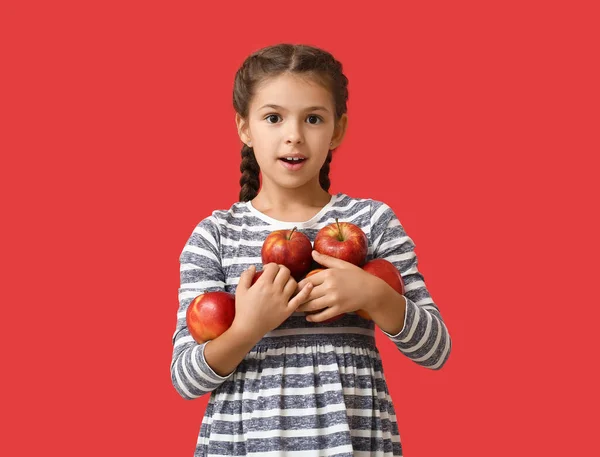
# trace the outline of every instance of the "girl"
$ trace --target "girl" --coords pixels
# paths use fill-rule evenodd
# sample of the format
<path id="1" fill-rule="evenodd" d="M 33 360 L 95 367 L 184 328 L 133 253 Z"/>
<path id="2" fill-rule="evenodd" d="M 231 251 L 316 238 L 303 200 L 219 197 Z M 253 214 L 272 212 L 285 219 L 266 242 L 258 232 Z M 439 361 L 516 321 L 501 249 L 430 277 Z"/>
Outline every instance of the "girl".
<path id="1" fill-rule="evenodd" d="M 282 44 L 262 49 L 247 58 L 235 76 L 233 100 L 242 150 L 240 199 L 227 210 L 216 210 L 198 224 L 181 252 L 179 303 L 171 368 L 173 386 L 184 399 L 194 399 L 210 393 L 194 456 L 232 455 L 289 456 L 380 456 L 403 455 L 395 413 L 375 340 L 375 324 L 395 343 L 401 353 L 424 368 L 438 370 L 444 365 L 451 351 L 450 335 L 417 267 L 413 241 L 408 237 L 392 209 L 383 202 L 352 197 L 343 193 L 329 194 L 329 168 L 333 150 L 341 144 L 347 125 L 348 82 L 341 65 L 330 53 L 310 46 Z M 369 237 L 368 259 L 385 258 L 399 269 L 407 289 L 402 296 L 382 280 L 345 261 L 312 252 L 315 263 L 328 269 L 296 282 L 285 265 L 261 264 L 261 246 L 269 232 L 296 227 L 313 242 L 318 230 L 337 219 L 358 225 Z M 221 290 L 235 293 L 236 316 L 229 330 L 213 340 L 197 345 L 186 328 L 186 309 L 194 297 L 205 292 Z M 367 310 L 372 321 L 355 314 L 358 309 Z M 256 269 L 265 271 L 255 284 L 251 284 Z M 341 319 L 324 322 L 341 313 Z"/>

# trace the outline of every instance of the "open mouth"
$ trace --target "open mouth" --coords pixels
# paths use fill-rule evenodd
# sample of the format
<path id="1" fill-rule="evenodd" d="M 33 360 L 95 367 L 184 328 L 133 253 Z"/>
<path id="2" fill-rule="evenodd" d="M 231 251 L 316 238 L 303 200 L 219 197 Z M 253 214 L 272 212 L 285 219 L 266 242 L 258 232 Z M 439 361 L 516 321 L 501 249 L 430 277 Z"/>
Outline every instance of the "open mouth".
<path id="1" fill-rule="evenodd" d="M 280 158 L 279 160 L 284 168 L 290 171 L 297 171 L 303 168 L 304 163 L 308 159 L 298 159 Z"/>
<path id="2" fill-rule="evenodd" d="M 286 163 L 292 164 L 296 164 L 304 162 L 307 159 L 301 159 L 303 158 L 295 159 L 282 158 L 278 159 Z"/>

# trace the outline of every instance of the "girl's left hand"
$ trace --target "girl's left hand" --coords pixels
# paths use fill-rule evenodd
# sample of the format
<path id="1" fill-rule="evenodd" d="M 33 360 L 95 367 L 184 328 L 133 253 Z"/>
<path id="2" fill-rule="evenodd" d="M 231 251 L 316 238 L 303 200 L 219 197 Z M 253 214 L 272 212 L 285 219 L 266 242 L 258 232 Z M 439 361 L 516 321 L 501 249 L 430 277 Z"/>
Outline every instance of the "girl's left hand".
<path id="1" fill-rule="evenodd" d="M 368 310 L 376 300 L 380 289 L 379 279 L 353 264 L 336 258 L 319 253 L 313 249 L 312 253 L 314 260 L 327 269 L 302 280 L 298 284 L 298 292 L 309 282 L 313 284 L 313 289 L 304 303 L 295 310 L 299 312 L 311 312 L 321 310 L 321 312 L 309 315 L 306 319 L 312 322 L 321 322 L 338 315 L 356 311 L 360 309 Z"/>

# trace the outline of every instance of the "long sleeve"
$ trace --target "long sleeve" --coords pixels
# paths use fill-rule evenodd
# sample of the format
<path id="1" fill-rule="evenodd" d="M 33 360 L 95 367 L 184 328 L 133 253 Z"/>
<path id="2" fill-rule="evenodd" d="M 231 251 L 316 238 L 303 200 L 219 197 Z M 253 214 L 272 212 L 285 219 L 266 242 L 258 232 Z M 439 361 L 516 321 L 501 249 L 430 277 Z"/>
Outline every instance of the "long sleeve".
<path id="1" fill-rule="evenodd" d="M 224 378 L 213 371 L 204 358 L 204 349 L 207 342 L 198 344 L 190 334 L 186 322 L 186 312 L 189 305 L 196 296 L 206 292 L 225 290 L 225 275 L 221 265 L 219 245 L 220 239 L 217 223 L 213 216 L 209 216 L 200 222 L 196 227 L 186 243 L 180 256 L 180 273 L 179 304 L 176 327 L 173 337 L 173 350 L 171 366 L 171 377 L 173 385 L 179 394 L 185 399 L 193 399 L 198 398 L 214 390 L 227 380 L 231 373 Z"/>
<path id="2" fill-rule="evenodd" d="M 374 246 L 373 251 L 373 258 L 382 258 L 391 262 L 399 269 L 405 285 L 406 310 L 404 326 L 396 336 L 384 332 L 404 355 L 421 366 L 434 370 L 441 369 L 450 355 L 452 344 L 449 332 L 444 322 L 437 306 L 432 299 L 425 283 L 423 276 L 418 269 L 418 260 L 414 250 L 415 246 L 413 240 L 407 235 L 393 210 L 385 203 L 374 201 L 371 213 L 371 237 Z"/>

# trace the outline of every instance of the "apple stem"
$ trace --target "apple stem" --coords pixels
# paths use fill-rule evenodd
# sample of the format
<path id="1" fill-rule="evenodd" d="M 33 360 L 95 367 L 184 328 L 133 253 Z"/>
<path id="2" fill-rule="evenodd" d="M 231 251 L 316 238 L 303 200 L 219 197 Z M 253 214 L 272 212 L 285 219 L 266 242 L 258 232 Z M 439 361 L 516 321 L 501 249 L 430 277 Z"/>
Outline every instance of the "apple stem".
<path id="1" fill-rule="evenodd" d="M 344 239 L 342 235 L 342 233 L 338 220 L 338 218 L 335 218 L 336 223 L 338 228 L 338 237 L 339 241 L 344 241 Z"/>
<path id="2" fill-rule="evenodd" d="M 288 240 L 291 240 L 292 237 L 294 232 L 296 231 L 297 227 L 294 227 L 290 233 L 289 238 L 288 236 Z"/>

